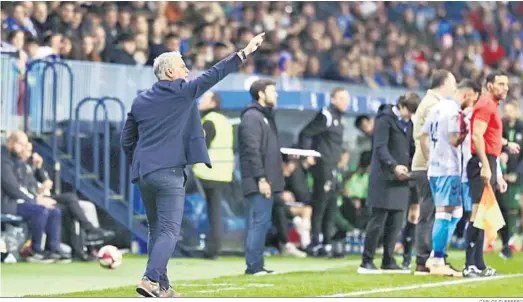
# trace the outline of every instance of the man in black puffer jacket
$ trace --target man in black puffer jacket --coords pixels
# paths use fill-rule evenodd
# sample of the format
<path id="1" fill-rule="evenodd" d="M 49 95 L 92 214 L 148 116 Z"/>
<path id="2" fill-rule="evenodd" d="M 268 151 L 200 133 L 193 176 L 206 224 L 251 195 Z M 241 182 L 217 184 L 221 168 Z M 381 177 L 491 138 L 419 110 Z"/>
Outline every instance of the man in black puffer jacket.
<path id="1" fill-rule="evenodd" d="M 275 194 L 280 194 L 284 188 L 284 177 L 282 171 L 282 160 L 275 121 L 273 115 L 272 109 L 276 104 L 277 94 L 274 81 L 262 79 L 253 83 L 250 89 L 250 93 L 254 100 L 242 113 L 238 133 L 239 153 L 243 192 L 247 199 L 247 226 L 245 242 L 245 253 L 247 268 L 245 273 L 255 275 L 273 273 L 265 268 L 263 256 L 266 235 L 271 225 L 273 198 Z"/>

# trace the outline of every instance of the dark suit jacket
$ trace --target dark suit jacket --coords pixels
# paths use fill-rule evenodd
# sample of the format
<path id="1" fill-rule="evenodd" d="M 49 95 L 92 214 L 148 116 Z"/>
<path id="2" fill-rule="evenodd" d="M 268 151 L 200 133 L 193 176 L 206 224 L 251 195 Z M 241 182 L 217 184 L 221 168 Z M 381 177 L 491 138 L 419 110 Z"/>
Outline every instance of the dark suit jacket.
<path id="1" fill-rule="evenodd" d="M 413 138 L 413 123 L 409 121 L 405 132 L 398 118 L 394 113 L 392 109 L 393 105 L 384 105 L 379 108 L 375 123 L 375 128 L 372 147 L 372 158 L 370 175 L 369 180 L 369 188 L 368 197 L 366 201 L 368 206 L 378 208 L 394 210 L 406 210 L 408 206 L 409 194 L 409 188 L 408 181 L 401 181 L 396 178 L 393 171 L 397 165 L 403 165 L 408 167 L 412 156 L 414 143 Z"/>
<path id="2" fill-rule="evenodd" d="M 121 145 L 131 165 L 131 180 L 135 182 L 147 174 L 163 168 L 178 167 L 199 163 L 204 163 L 209 167 L 211 167 L 196 101 L 200 96 L 230 73 L 236 71 L 241 64 L 241 60 L 237 54 L 234 54 L 221 61 L 196 79 L 188 82 L 180 78 L 174 81 L 161 80 L 155 83 L 152 88 L 141 93 L 134 100 L 122 132 Z"/>

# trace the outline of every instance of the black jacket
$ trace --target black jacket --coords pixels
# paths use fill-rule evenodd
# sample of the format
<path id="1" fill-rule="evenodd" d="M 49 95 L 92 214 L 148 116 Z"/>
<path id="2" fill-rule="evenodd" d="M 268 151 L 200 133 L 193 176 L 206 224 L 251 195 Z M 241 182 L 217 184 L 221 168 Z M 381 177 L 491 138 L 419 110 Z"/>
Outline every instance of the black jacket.
<path id="1" fill-rule="evenodd" d="M 303 149 L 313 149 L 321 154 L 320 160 L 331 165 L 336 165 L 343 151 L 343 137 L 344 127 L 341 122 L 342 120 L 342 113 L 333 107 L 329 107 L 328 109 L 324 109 L 316 115 L 316 117 L 301 131 L 299 139 L 299 147 Z"/>
<path id="2" fill-rule="evenodd" d="M 259 192 L 258 185 L 258 180 L 264 176 L 270 184 L 273 193 L 282 192 L 285 184 L 282 169 L 282 158 L 279 145 L 277 129 L 271 109 L 262 107 L 258 103 L 253 102 L 241 113 L 241 121 L 238 130 L 238 142 L 243 191 L 245 196 L 250 194 Z"/>
<path id="3" fill-rule="evenodd" d="M 408 206 L 409 194 L 409 190 L 408 181 L 401 181 L 397 179 L 393 171 L 397 165 L 403 165 L 408 167 L 412 157 L 413 135 L 413 127 L 412 122 L 408 122 L 406 132 L 403 128 L 399 119 L 393 111 L 393 105 L 383 105 L 379 108 L 375 123 L 375 129 L 373 139 L 371 167 L 369 181 L 369 189 L 367 201 L 367 205 L 371 207 L 395 210 L 406 210 Z"/>
<path id="4" fill-rule="evenodd" d="M 521 148 L 523 148 L 523 121 L 517 120 L 514 127 L 510 127 L 508 121 L 504 119 L 503 124 L 503 137 L 507 139 L 510 142 L 514 142 L 520 145 Z M 507 163 L 507 173 L 518 173 L 519 182 L 523 184 L 523 151 L 518 154 L 514 154 L 507 152 L 509 159 Z"/>
<path id="5" fill-rule="evenodd" d="M 4 214 L 9 214 L 16 215 L 17 200 L 22 200 L 25 202 L 35 203 L 35 197 L 26 186 L 27 179 L 24 179 L 25 163 L 19 162 L 17 158 L 3 147 L 2 148 L 1 171 L 1 191 L 2 197 L 1 206 L 1 212 Z"/>

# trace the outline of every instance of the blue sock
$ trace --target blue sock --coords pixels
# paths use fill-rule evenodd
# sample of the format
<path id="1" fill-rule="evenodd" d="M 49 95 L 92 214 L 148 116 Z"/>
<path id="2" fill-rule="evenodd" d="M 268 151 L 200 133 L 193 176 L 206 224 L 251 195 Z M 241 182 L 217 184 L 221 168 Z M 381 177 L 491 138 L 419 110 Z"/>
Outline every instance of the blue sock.
<path id="1" fill-rule="evenodd" d="M 436 212 L 436 217 L 433 228 L 432 236 L 434 256 L 436 258 L 445 258 L 445 249 L 447 244 L 449 240 L 449 227 L 452 218 L 452 214 L 448 213 L 440 212 Z"/>
<path id="2" fill-rule="evenodd" d="M 445 248 L 445 252 L 446 252 L 446 248 L 450 242 L 458 224 L 461 219 L 463 215 L 463 210 L 460 206 L 459 208 L 457 208 L 453 211 L 451 221 L 450 219 L 448 230 L 448 240 L 447 244 Z"/>

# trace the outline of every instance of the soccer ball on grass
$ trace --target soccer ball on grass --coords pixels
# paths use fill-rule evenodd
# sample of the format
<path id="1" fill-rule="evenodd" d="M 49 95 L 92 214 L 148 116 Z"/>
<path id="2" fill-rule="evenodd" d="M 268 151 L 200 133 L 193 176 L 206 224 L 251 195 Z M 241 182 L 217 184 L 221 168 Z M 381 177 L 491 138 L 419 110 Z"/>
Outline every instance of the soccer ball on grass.
<path id="1" fill-rule="evenodd" d="M 97 255 L 99 264 L 104 268 L 109 269 L 116 269 L 122 262 L 122 255 L 120 251 L 115 246 L 109 245 L 105 245 L 107 246 L 104 246 L 99 250 Z"/>

